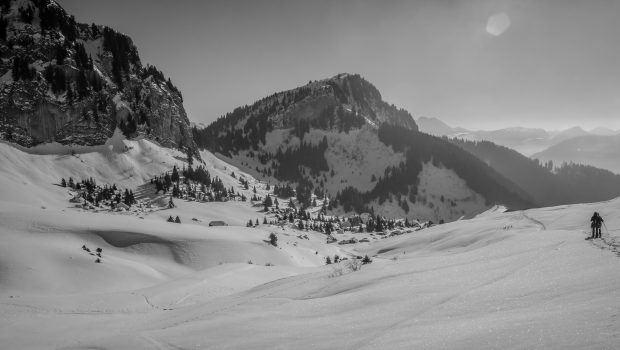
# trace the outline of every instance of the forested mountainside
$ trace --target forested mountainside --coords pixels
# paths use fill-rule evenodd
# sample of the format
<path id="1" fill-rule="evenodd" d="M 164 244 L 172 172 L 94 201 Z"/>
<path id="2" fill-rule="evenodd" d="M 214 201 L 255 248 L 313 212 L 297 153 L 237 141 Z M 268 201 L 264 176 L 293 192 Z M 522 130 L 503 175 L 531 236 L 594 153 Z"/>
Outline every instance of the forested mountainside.
<path id="1" fill-rule="evenodd" d="M 54 141 L 66 144 L 94 145 L 104 143 L 118 126 L 127 137 L 144 135 L 166 146 L 195 149 L 181 93 L 156 67 L 142 65 L 138 52 L 130 37 L 106 26 L 79 23 L 53 0 L 1 0 L 0 5 L 0 131 L 2 138 L 25 146 Z"/>
<path id="2" fill-rule="evenodd" d="M 572 163 L 553 164 L 551 161 L 543 162 L 537 159 L 531 159 L 509 148 L 497 145 L 488 141 L 469 141 L 458 139 L 453 139 L 449 141 L 474 155 L 489 165 L 528 193 L 535 201 L 538 206 L 545 206 L 600 201 L 611 199 L 620 196 L 620 175 L 614 174 L 608 170 L 600 169 L 591 166 Z"/>
<path id="3" fill-rule="evenodd" d="M 199 147 L 221 154 L 231 162 L 270 181 L 291 184 L 300 202 L 308 204 L 313 193 L 321 197 L 326 195 L 331 199 L 330 209 L 347 212 L 369 212 L 384 215 L 401 215 L 438 220 L 450 220 L 477 213 L 494 204 L 504 204 L 514 208 L 530 207 L 533 203 L 522 190 L 475 157 L 444 140 L 418 132 L 418 127 L 409 113 L 383 101 L 378 89 L 358 75 L 340 74 L 332 78 L 310 82 L 302 87 L 274 94 L 250 105 L 238 108 L 203 129 L 193 128 L 193 135 Z"/>

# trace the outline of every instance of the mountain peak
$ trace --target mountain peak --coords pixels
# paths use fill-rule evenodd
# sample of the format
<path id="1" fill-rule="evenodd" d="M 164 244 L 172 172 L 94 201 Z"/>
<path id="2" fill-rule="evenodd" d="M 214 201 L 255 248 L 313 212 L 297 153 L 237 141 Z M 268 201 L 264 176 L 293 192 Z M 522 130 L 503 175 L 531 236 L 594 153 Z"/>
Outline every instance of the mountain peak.
<path id="1" fill-rule="evenodd" d="M 371 83 L 358 74 L 345 73 L 341 73 L 332 77 L 318 81 L 326 91 L 334 97 L 338 103 L 346 108 L 353 110 L 365 118 L 368 123 L 375 126 L 385 123 L 402 126 L 409 129 L 418 131 L 418 127 L 414 119 L 408 111 L 397 107 L 384 101 L 378 89 Z"/>

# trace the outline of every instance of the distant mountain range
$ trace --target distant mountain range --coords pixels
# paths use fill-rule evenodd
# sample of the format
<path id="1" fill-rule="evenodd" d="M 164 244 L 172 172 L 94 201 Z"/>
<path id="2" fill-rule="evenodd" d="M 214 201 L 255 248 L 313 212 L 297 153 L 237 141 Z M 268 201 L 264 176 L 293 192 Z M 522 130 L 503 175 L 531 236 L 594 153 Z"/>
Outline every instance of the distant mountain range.
<path id="1" fill-rule="evenodd" d="M 620 175 L 620 135 L 601 136 L 595 135 L 585 135 L 568 139 L 551 146 L 543 151 L 532 155 L 532 158 L 537 158 L 544 162 L 551 161 L 558 166 L 564 162 L 571 162 L 589 165 L 609 170 Z"/>
<path id="2" fill-rule="evenodd" d="M 541 152 L 552 146 L 573 138 L 583 136 L 599 136 L 620 135 L 620 130 L 613 130 L 605 128 L 597 128 L 587 131 L 579 127 L 575 127 L 558 131 L 549 131 L 539 128 L 512 127 L 494 130 L 470 130 L 460 127 L 452 127 L 437 118 L 431 117 L 421 117 L 416 120 L 419 127 L 420 131 L 437 136 L 446 136 L 450 138 L 455 137 L 471 141 L 486 140 L 504 146 L 511 148 L 527 156 Z"/>
<path id="3" fill-rule="evenodd" d="M 563 204 L 603 201 L 620 196 L 620 176 L 607 170 L 596 168 L 588 165 L 568 164 L 554 164 L 536 159 L 531 159 L 509 148 L 497 145 L 489 141 L 468 141 L 460 139 L 450 139 L 451 142 L 469 152 L 488 164 L 501 174 L 516 184 L 530 195 L 539 206 L 551 206 Z M 563 142 L 568 142 L 572 139 Z"/>

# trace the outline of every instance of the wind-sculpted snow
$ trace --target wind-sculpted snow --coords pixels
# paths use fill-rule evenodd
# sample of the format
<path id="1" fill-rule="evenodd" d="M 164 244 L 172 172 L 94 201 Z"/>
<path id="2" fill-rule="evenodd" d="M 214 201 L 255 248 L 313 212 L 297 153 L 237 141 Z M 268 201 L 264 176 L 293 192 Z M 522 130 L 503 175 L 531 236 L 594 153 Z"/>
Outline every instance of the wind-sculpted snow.
<path id="1" fill-rule="evenodd" d="M 178 349 L 204 348 L 227 349 L 500 349 L 615 349 L 619 336 L 620 260 L 613 249 L 620 237 L 620 200 L 510 212 L 491 211 L 477 217 L 391 237 L 356 233 L 334 234 L 338 237 L 366 237 L 370 242 L 347 245 L 326 244 L 325 235 L 283 226 L 260 225 L 256 228 L 244 228 L 247 219 L 262 216 L 261 209 L 242 202 L 210 203 L 176 200 L 177 208 L 134 214 L 100 213 L 69 207 L 67 190 L 53 184 L 60 176 L 98 176 L 97 182 L 116 181 L 120 185 L 137 184 L 181 160 L 183 156 L 145 141 L 121 141 L 131 149 L 117 154 L 105 149 L 73 155 L 30 155 L 0 143 L 3 166 L 0 170 L 0 344 L 7 349 L 87 348 Z M 230 185 L 234 184 L 233 171 L 264 191 L 257 180 L 203 151 L 206 166 Z M 589 217 L 597 210 L 605 220 L 603 239 L 588 241 Z M 374 260 L 355 271 L 346 265 L 367 254 Z M 324 258 L 336 254 L 348 260 L 324 267 Z M 269 232 L 278 234 L 277 248 L 266 242 Z M 228 221 L 228 227 L 208 227 L 209 220 Z M 183 224 L 164 222 L 169 215 L 181 216 Z M 102 263 L 95 263 L 95 248 L 102 248 Z M 105 166 L 90 168 L 91 162 L 102 160 Z"/>

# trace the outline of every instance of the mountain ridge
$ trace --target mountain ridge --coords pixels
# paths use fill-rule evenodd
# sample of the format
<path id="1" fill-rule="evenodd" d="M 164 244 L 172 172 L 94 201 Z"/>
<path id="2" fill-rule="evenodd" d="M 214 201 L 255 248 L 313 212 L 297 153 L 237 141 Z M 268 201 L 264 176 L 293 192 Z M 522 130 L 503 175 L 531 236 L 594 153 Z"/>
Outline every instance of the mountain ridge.
<path id="1" fill-rule="evenodd" d="M 239 107 L 203 129 L 193 128 L 194 137 L 199 147 L 222 155 L 226 160 L 267 181 L 295 184 L 299 201 L 303 204 L 311 192 L 320 197 L 327 195 L 331 200 L 329 208 L 340 212 L 367 211 L 395 217 L 414 215 L 433 220 L 451 220 L 485 211 L 491 204 L 506 204 L 518 208 L 529 207 L 531 203 L 524 192 L 473 156 L 437 138 L 419 133 L 418 128 L 410 113 L 383 101 L 377 88 L 357 74 L 340 74 L 331 78 L 310 82 L 303 86 L 271 95 L 248 106 Z M 487 186 L 476 185 L 477 180 L 467 168 L 487 181 Z M 452 153 L 460 154 L 469 164 L 453 159 Z M 400 132 L 417 141 L 403 141 Z M 400 141 L 395 145 L 391 137 L 398 137 Z M 422 144 L 423 153 L 415 151 Z"/>
<path id="2" fill-rule="evenodd" d="M 584 164 L 600 168 L 606 169 L 620 175 L 620 162 L 617 161 L 620 157 L 620 134 L 618 135 L 584 135 L 566 139 L 542 151 L 531 156 L 534 158 L 538 158 L 542 161 L 551 161 L 557 165 L 571 162 Z"/>
<path id="3" fill-rule="evenodd" d="M 421 117 L 416 119 L 421 131 L 436 136 L 445 136 L 449 138 L 460 138 L 471 141 L 489 141 L 499 145 L 511 148 L 527 156 L 532 156 L 543 151 L 548 148 L 567 140 L 582 136 L 592 135 L 603 136 L 620 135 L 620 130 L 614 130 L 600 127 L 587 131 L 578 126 L 572 127 L 567 129 L 552 131 L 541 128 L 521 127 L 509 127 L 492 130 L 471 130 L 460 127 L 453 127 L 435 117 Z"/>
<path id="4" fill-rule="evenodd" d="M 168 147 L 195 149 L 181 92 L 154 66 L 143 66 L 137 50 L 130 37 L 106 26 L 78 23 L 57 2 L 50 0 L 2 0 L 0 25 L 0 53 L 3 59 L 0 65 L 0 130 L 3 138 L 26 147 L 47 142 L 58 142 L 62 144 L 95 145 L 104 144 L 118 126 L 128 137 L 144 135 Z"/>

